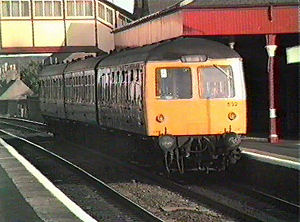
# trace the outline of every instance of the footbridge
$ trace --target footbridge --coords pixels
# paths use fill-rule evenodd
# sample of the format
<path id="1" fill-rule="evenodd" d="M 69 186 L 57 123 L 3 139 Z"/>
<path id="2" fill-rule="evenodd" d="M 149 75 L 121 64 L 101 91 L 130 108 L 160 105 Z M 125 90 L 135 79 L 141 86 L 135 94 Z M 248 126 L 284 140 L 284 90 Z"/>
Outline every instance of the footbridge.
<path id="1" fill-rule="evenodd" d="M 0 0 L 0 54 L 40 53 L 75 52 L 91 52 L 102 51 L 107 52 L 114 49 L 114 38 L 111 32 L 114 28 L 120 27 L 133 21 L 133 15 L 121 8 L 105 0 Z"/>

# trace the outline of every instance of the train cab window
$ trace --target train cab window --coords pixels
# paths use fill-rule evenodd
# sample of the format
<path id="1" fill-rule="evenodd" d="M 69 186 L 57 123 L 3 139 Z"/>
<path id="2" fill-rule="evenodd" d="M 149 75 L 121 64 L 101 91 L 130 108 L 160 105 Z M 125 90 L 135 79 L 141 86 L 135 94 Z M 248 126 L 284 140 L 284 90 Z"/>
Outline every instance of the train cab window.
<path id="1" fill-rule="evenodd" d="M 163 100 L 180 99 L 188 99 L 192 98 L 192 86 L 191 69 L 189 68 L 161 68 L 156 70 L 156 97 Z"/>
<path id="2" fill-rule="evenodd" d="M 234 97 L 235 93 L 234 92 L 233 75 L 232 70 L 230 66 L 221 66 L 215 65 L 211 67 L 202 67 L 198 69 L 200 80 L 201 83 L 202 81 L 202 87 L 200 87 L 200 94 L 202 98 L 230 98 Z"/>

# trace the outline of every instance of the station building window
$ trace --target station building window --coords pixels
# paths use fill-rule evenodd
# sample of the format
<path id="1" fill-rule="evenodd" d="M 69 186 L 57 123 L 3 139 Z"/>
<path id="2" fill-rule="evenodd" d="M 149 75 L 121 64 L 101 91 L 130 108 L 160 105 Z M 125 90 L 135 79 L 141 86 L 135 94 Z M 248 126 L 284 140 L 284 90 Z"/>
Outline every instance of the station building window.
<path id="1" fill-rule="evenodd" d="M 117 26 L 120 27 L 121 27 L 128 24 L 132 22 L 132 20 L 121 14 L 119 14 L 118 17 Z"/>
<path id="2" fill-rule="evenodd" d="M 105 20 L 105 7 L 102 3 L 98 2 L 98 17 L 99 17 L 103 20 Z"/>
<path id="3" fill-rule="evenodd" d="M 93 15 L 93 1 L 91 0 L 68 0 L 67 3 L 67 16 L 74 17 L 74 16 L 87 17 L 92 17 Z"/>
<path id="4" fill-rule="evenodd" d="M 118 26 L 122 26 L 126 25 L 126 18 L 122 15 L 119 14 L 118 18 L 119 18 L 118 22 Z"/>
<path id="5" fill-rule="evenodd" d="M 106 19 L 108 23 L 113 24 L 114 18 L 114 14 L 112 9 L 106 8 Z"/>
<path id="6" fill-rule="evenodd" d="M 103 22 L 113 26 L 114 24 L 114 10 L 111 8 L 105 5 L 100 2 L 98 2 L 97 10 L 97 14 L 98 18 L 99 19 Z"/>
<path id="7" fill-rule="evenodd" d="M 29 0 L 6 0 L 4 1 L 0 1 L 1 5 L 1 17 L 23 17 L 29 17 L 30 13 L 29 5 Z"/>
<path id="8" fill-rule="evenodd" d="M 39 17 L 61 17 L 62 15 L 62 1 L 60 0 L 49 0 L 45 1 L 35 0 L 34 3 L 34 16 Z"/>

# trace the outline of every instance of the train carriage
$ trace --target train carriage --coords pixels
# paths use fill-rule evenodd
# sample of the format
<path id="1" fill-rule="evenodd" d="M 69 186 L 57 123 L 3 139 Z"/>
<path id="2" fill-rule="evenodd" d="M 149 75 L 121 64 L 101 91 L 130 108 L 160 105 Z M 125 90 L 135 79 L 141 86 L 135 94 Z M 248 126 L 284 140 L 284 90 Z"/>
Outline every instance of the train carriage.
<path id="1" fill-rule="evenodd" d="M 78 121 L 84 123 L 96 125 L 97 123 L 96 97 L 95 93 L 96 71 L 95 69 L 101 58 L 97 57 L 98 58 L 89 58 L 87 59 L 74 61 L 68 64 L 67 68 L 64 70 L 65 88 L 65 107 L 66 119 L 74 121 Z"/>
<path id="2" fill-rule="evenodd" d="M 49 118 L 54 119 L 65 119 L 64 101 L 63 72 L 67 65 L 68 64 L 58 64 L 50 66 L 45 66 L 39 76 L 40 90 L 40 96 L 39 94 L 40 101 L 40 105 L 41 111 L 44 117 L 48 120 Z"/>
<path id="3" fill-rule="evenodd" d="M 64 92 L 66 112 L 66 119 L 87 123 L 97 124 L 101 127 L 111 128 L 145 136 L 152 137 L 165 153 L 165 164 L 168 171 L 174 166 L 182 173 L 186 166 L 200 170 L 216 170 L 224 169 L 239 158 L 240 135 L 246 133 L 246 98 L 242 64 L 242 59 L 234 50 L 220 43 L 204 39 L 194 38 L 179 38 L 147 46 L 115 52 L 98 58 L 91 58 L 69 64 L 64 71 Z M 88 76 L 95 80 L 91 85 L 89 93 L 79 86 L 88 85 Z M 73 94 L 69 96 L 68 87 L 73 89 Z M 85 101 L 90 101 L 89 105 Z"/>

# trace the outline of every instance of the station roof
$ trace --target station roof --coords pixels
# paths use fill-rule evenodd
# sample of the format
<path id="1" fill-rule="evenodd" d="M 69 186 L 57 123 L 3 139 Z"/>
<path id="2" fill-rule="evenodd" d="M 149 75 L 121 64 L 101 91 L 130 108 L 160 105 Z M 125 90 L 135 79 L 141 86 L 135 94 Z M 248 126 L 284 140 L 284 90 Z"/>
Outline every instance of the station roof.
<path id="1" fill-rule="evenodd" d="M 192 4 L 183 5 L 184 1 L 178 3 L 155 13 L 144 17 L 126 26 L 114 30 L 115 36 L 115 44 L 116 48 L 137 47 L 183 36 L 230 36 L 237 35 L 270 34 L 299 33 L 298 16 L 298 0 L 292 0 L 234 0 L 222 1 L 220 0 L 195 0 Z"/>
<path id="2" fill-rule="evenodd" d="M 0 82 L 0 101 L 7 100 L 19 100 L 26 99 L 28 95 L 29 96 L 33 95 L 33 91 L 21 80 L 17 80 L 12 80 L 11 81 L 7 83 L 4 81 Z"/>
<path id="3" fill-rule="evenodd" d="M 283 5 L 298 4 L 299 0 L 224 0 L 195 0 L 194 2 L 185 6 L 185 8 L 212 7 L 243 7 L 248 6 L 246 7 L 253 6 L 264 6 L 279 5 Z M 148 14 L 152 14 L 172 6 L 177 4 L 183 1 L 175 0 L 168 0 L 158 1 L 148 0 L 146 1 Z"/>

